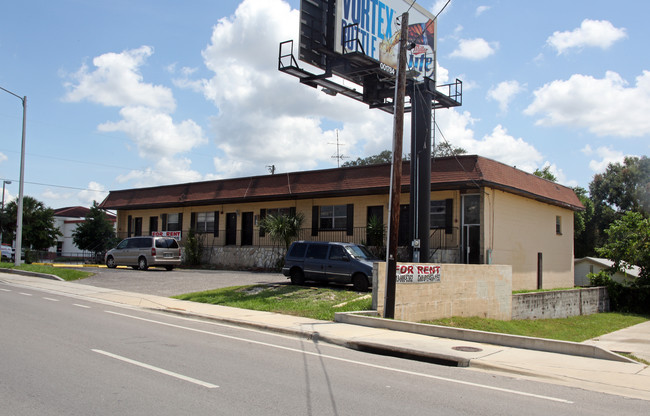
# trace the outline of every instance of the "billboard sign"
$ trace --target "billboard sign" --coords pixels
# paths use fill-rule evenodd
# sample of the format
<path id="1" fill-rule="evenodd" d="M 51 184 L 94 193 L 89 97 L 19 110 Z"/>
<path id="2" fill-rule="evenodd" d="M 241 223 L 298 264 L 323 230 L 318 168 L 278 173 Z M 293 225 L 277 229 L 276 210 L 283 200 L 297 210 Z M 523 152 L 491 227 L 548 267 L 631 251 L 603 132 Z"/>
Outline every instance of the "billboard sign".
<path id="1" fill-rule="evenodd" d="M 400 28 L 398 20 L 404 12 L 408 11 L 409 15 L 408 42 L 415 46 L 407 52 L 407 66 L 409 71 L 417 71 L 415 78 L 421 81 L 425 76 L 435 80 L 435 57 L 437 32 L 435 16 L 411 0 L 336 0 L 335 17 L 335 37 L 334 44 L 335 52 L 342 54 L 352 52 L 360 52 L 380 62 L 381 68 L 390 73 L 395 73 L 398 63 Z"/>
<path id="2" fill-rule="evenodd" d="M 441 283 L 441 265 L 419 264 L 400 264 L 399 262 L 396 266 L 396 283 Z"/>

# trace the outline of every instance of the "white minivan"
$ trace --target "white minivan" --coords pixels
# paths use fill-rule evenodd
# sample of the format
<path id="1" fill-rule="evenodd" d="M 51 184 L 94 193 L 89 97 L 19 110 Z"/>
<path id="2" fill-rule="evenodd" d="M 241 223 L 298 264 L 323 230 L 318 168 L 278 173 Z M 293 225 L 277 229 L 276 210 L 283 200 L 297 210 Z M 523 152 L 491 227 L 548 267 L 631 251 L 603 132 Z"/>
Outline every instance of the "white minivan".
<path id="1" fill-rule="evenodd" d="M 162 237 L 142 236 L 140 237 L 132 237 L 124 239 L 114 248 L 108 251 L 105 256 L 105 263 L 107 267 L 114 268 L 119 265 L 130 266 L 135 269 L 146 270 L 150 267 L 156 266 L 163 267 L 170 271 L 176 266 L 181 265 L 181 248 L 176 239 L 169 237 Z"/>

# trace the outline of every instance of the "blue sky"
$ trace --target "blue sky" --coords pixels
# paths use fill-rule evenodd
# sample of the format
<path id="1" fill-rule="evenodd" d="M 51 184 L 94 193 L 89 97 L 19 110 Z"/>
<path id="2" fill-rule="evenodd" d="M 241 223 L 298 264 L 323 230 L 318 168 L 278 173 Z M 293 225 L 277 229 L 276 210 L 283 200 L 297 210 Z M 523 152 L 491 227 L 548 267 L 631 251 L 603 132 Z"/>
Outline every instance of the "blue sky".
<path id="1" fill-rule="evenodd" d="M 101 202 L 109 190 L 264 174 L 272 164 L 278 172 L 336 167 L 336 136 L 338 131 L 342 154 L 355 160 L 392 148 L 392 117 L 342 96 L 333 97 L 298 83 L 297 79 L 277 71 L 278 43 L 288 39 L 298 40 L 298 0 L 193 0 L 185 2 L 166 0 L 65 0 L 49 1 L 26 0 L 4 4 L 0 35 L 0 86 L 27 98 L 27 142 L 24 192 L 53 208 Z M 436 141 L 445 140 L 472 153 L 495 159 L 530 172 L 548 165 L 564 185 L 587 187 L 595 174 L 627 155 L 648 155 L 650 142 L 650 61 L 646 52 L 650 31 L 646 21 L 650 11 L 649 2 L 583 0 L 538 2 L 509 0 L 452 1 L 438 17 L 438 84 L 463 80 L 463 107 L 436 111 Z M 6 201 L 18 195 L 22 111 L 20 99 L 0 91 L 0 178 L 14 182 L 7 186 Z M 419 0 L 418 4 L 436 14 L 447 1 Z"/>

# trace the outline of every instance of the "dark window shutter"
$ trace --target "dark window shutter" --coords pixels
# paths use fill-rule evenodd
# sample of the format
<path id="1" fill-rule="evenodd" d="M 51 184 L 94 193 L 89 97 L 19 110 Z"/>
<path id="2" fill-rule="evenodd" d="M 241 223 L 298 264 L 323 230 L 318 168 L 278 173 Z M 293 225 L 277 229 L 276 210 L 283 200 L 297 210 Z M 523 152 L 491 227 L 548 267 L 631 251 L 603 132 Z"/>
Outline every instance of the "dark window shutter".
<path id="1" fill-rule="evenodd" d="M 352 204 L 348 204 L 347 207 L 347 222 L 346 227 L 347 235 L 351 237 L 354 233 L 354 205 Z"/>
<path id="2" fill-rule="evenodd" d="M 178 218 L 178 230 L 176 231 L 182 231 L 183 229 L 183 214 L 181 213 L 179 213 Z"/>
<path id="3" fill-rule="evenodd" d="M 311 236 L 317 236 L 318 234 L 319 222 L 319 206 L 313 206 L 312 209 L 312 227 Z"/>
<path id="4" fill-rule="evenodd" d="M 196 213 L 192 212 L 191 214 L 190 225 L 190 229 L 194 229 L 196 232 L 197 227 L 196 220 Z"/>
<path id="5" fill-rule="evenodd" d="M 162 222 L 161 231 L 167 231 L 167 214 L 162 214 L 161 216 Z"/>
<path id="6" fill-rule="evenodd" d="M 290 207 L 289 210 L 289 215 L 291 216 L 295 216 L 296 214 L 296 207 Z"/>
<path id="7" fill-rule="evenodd" d="M 219 213 L 220 212 L 216 211 L 214 213 L 214 228 L 213 235 L 214 237 L 218 237 L 219 235 Z"/>
<path id="8" fill-rule="evenodd" d="M 127 219 L 128 224 L 127 225 L 127 237 L 131 237 L 132 233 L 132 217 L 130 214 Z"/>
<path id="9" fill-rule="evenodd" d="M 260 223 L 261 225 L 261 221 L 265 219 L 266 217 L 266 209 L 260 209 Z M 265 232 L 263 227 L 260 226 L 259 229 L 259 237 L 263 237 L 265 236 Z"/>
<path id="10" fill-rule="evenodd" d="M 453 199 L 446 199 L 445 223 L 445 233 L 448 234 L 452 234 L 453 230 Z"/>

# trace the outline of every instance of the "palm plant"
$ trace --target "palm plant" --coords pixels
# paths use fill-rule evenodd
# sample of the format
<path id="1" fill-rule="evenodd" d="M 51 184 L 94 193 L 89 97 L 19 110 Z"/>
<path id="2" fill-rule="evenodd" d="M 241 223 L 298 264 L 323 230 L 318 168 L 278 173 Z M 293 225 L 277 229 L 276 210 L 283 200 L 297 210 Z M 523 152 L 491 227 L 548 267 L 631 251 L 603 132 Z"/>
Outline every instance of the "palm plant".
<path id="1" fill-rule="evenodd" d="M 284 244 L 287 251 L 290 244 L 299 234 L 300 229 L 304 220 L 304 215 L 300 213 L 290 215 L 277 215 L 279 216 L 270 215 L 262 219 L 259 226 L 266 232 L 273 241 L 279 244 Z"/>

